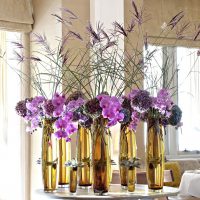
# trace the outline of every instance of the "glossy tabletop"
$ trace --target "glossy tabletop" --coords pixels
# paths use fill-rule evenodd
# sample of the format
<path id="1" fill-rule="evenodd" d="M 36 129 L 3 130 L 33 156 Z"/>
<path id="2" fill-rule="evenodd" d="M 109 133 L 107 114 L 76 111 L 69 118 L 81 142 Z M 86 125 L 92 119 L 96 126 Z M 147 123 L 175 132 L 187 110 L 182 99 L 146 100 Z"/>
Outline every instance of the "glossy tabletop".
<path id="1" fill-rule="evenodd" d="M 59 189 L 55 192 L 51 193 L 45 193 L 41 190 L 37 191 L 37 194 L 41 196 L 46 199 L 96 199 L 151 199 L 159 197 L 168 196 L 173 196 L 177 195 L 179 191 L 177 188 L 167 187 L 163 187 L 163 189 L 154 191 L 153 190 L 149 190 L 147 185 L 141 185 L 137 184 L 136 187 L 135 192 L 131 193 L 130 193 L 120 187 L 122 185 L 114 184 L 110 186 L 110 188 L 109 193 L 105 194 L 102 196 L 94 194 L 92 188 L 90 189 L 82 189 L 78 188 L 76 193 L 75 194 L 69 193 L 68 188 L 64 189 Z"/>

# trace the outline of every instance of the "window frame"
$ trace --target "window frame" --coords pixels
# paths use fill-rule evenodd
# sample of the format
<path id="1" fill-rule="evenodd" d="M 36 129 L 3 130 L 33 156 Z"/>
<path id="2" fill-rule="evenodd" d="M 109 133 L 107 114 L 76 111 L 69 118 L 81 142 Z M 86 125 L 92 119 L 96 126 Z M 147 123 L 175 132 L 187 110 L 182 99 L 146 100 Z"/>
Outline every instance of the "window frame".
<path id="1" fill-rule="evenodd" d="M 164 137 L 165 147 L 165 155 L 167 159 L 194 158 L 200 158 L 200 152 L 199 150 L 189 151 L 191 150 L 185 151 L 179 151 L 179 130 L 177 130 L 173 127 L 172 126 L 168 126 L 167 128 L 166 126 L 166 132 L 167 132 Z M 157 46 L 161 47 L 162 51 L 162 55 L 163 63 L 166 61 L 167 57 L 166 55 L 173 57 L 173 63 L 169 66 L 171 66 L 171 69 L 168 70 L 171 71 L 176 70 L 178 66 L 177 63 L 177 46 L 163 46 L 155 45 L 155 44 L 151 46 Z M 173 100 L 177 105 L 179 100 L 178 97 L 178 87 L 176 95 L 173 96 Z M 177 74 L 174 78 L 174 86 L 177 85 L 178 85 L 178 72 Z M 171 75 L 173 74 L 169 74 L 169 76 Z"/>

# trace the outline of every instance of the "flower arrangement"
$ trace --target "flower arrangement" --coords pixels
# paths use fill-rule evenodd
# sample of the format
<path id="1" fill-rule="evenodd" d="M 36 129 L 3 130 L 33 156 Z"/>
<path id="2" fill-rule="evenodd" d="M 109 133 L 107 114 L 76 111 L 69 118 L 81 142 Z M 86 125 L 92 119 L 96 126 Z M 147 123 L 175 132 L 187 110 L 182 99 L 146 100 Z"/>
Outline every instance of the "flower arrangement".
<path id="1" fill-rule="evenodd" d="M 38 127 L 42 127 L 42 120 L 45 118 L 55 120 L 55 126 L 57 129 L 55 133 L 56 137 L 61 138 L 66 138 L 66 141 L 70 141 L 70 135 L 77 131 L 77 121 L 81 126 L 90 127 L 94 119 L 101 116 L 108 120 L 108 127 L 116 125 L 117 123 L 128 124 L 131 129 L 135 130 L 140 121 L 146 121 L 148 117 L 159 117 L 162 124 L 167 125 L 180 126 L 181 112 L 179 107 L 172 102 L 169 92 L 170 88 L 162 89 L 158 92 L 157 97 L 151 97 L 147 90 L 142 90 L 141 82 L 145 78 L 152 82 L 150 88 L 157 88 L 157 81 L 151 79 L 146 72 L 150 62 L 157 50 L 148 51 L 148 35 L 143 36 L 146 54 L 144 59 L 140 58 L 143 53 L 136 49 L 132 48 L 133 53 L 119 49 L 119 42 L 122 38 L 126 38 L 128 45 L 133 46 L 130 41 L 129 34 L 134 31 L 135 26 L 142 30 L 143 18 L 143 12 L 138 9 L 134 1 L 132 1 L 133 19 L 126 28 L 121 25 L 117 22 L 113 22 L 113 29 L 109 33 L 103 28 L 103 24 L 98 23 L 96 29 L 89 23 L 86 30 L 91 39 L 90 41 L 84 41 L 84 37 L 73 29 L 73 20 L 79 20 L 77 15 L 67 9 L 62 10 L 66 13 L 66 18 L 62 18 L 58 15 L 54 15 L 57 20 L 67 26 L 68 32 L 65 38 L 60 41 L 57 50 L 51 48 L 45 35 L 33 34 L 34 40 L 32 41 L 41 47 L 28 58 L 17 53 L 15 58 L 21 62 L 27 59 L 31 60 L 31 66 L 33 70 L 33 74 L 29 75 L 22 74 L 25 80 L 30 79 L 33 87 L 40 95 L 33 98 L 28 98 L 18 103 L 16 107 L 16 112 L 28 122 L 27 132 L 33 132 Z M 79 56 L 72 54 L 69 49 L 65 50 L 66 42 L 72 38 L 85 42 L 87 48 L 84 53 L 78 52 Z M 184 16 L 183 11 L 176 15 L 167 23 L 161 33 L 166 35 L 180 24 Z M 51 95 L 46 94 L 44 87 L 47 83 L 51 86 Z M 124 92 L 132 89 L 133 85 L 137 88 L 124 97 Z M 162 76 L 167 73 L 168 68 L 164 66 Z M 14 43 L 20 49 L 24 48 L 22 44 Z M 183 39 L 186 29 L 183 29 L 181 33 Z M 90 51 L 89 58 L 85 55 Z M 47 62 L 51 68 L 46 67 Z M 175 71 L 173 76 L 179 72 Z M 159 81 L 163 77 L 158 77 Z M 47 97 L 52 95 L 52 99 Z M 43 71 L 39 71 L 42 67 Z M 166 83 L 168 87 L 171 85 Z"/>
<path id="2" fill-rule="evenodd" d="M 38 127 L 43 127 L 43 121 L 48 118 L 54 122 L 54 135 L 62 142 L 60 139 L 65 139 L 67 143 L 71 141 L 71 135 L 78 131 L 78 125 L 90 130 L 93 142 L 93 158 L 87 157 L 87 163 L 90 163 L 96 173 L 93 178 L 97 179 L 97 174 L 101 175 L 101 170 L 109 176 L 112 159 L 109 154 L 109 145 L 110 133 L 109 128 L 119 123 L 126 130 L 120 131 L 123 133 L 128 132 L 132 137 L 131 141 L 129 145 L 136 146 L 132 144 L 134 134 L 140 122 L 149 122 L 150 119 L 156 119 L 157 125 L 161 124 L 165 127 L 171 125 L 177 128 L 181 126 L 182 111 L 173 101 L 171 95 L 175 93 L 176 86 L 172 85 L 173 79 L 178 73 L 178 69 L 173 69 L 168 74 L 170 62 L 163 63 L 163 66 L 159 66 L 161 70 L 161 74 L 154 76 L 154 70 L 151 66 L 151 61 L 156 59 L 154 56 L 159 48 L 152 50 L 148 47 L 148 33 L 142 31 L 142 25 L 146 20 L 143 19 L 144 12 L 137 7 L 134 0 L 132 0 L 132 21 L 125 27 L 114 21 L 112 30 L 105 30 L 103 24 L 99 23 L 94 28 L 90 23 L 85 27 L 87 34 L 87 40 L 84 40 L 84 35 L 78 33 L 73 27 L 73 21 L 78 19 L 77 15 L 67 9 L 63 10 L 64 14 L 62 16 L 54 15 L 58 21 L 66 25 L 68 31 L 65 37 L 60 40 L 58 48 L 52 49 L 49 44 L 45 35 L 34 34 L 34 42 L 41 47 L 28 58 L 18 53 L 16 55 L 20 63 L 29 58 L 31 64 L 31 68 L 33 72 L 31 75 L 22 74 L 24 80 L 31 80 L 32 87 L 36 90 L 38 95 L 32 98 L 28 98 L 17 103 L 16 110 L 19 115 L 24 118 L 28 124 L 27 131 L 31 133 L 35 131 Z M 163 26 L 159 36 L 154 43 L 162 46 L 162 42 L 171 31 L 175 31 L 178 40 L 186 38 L 185 34 L 189 26 L 181 24 L 185 14 L 181 12 L 172 17 L 170 21 Z M 124 155 L 119 166 L 126 167 L 131 167 L 133 171 L 139 166 L 139 159 L 133 156 L 134 149 L 126 148 L 133 153 L 131 159 Z M 85 49 L 78 50 L 74 54 L 66 45 L 71 39 L 75 39 L 85 43 Z M 158 152 L 157 156 L 154 155 L 154 151 L 148 162 L 154 166 L 165 165 L 160 163 L 165 160 L 160 156 L 165 152 Z M 139 33 L 138 40 L 142 40 L 144 49 L 137 49 L 137 45 L 133 44 L 129 35 Z M 103 193 L 107 191 L 108 180 L 100 183 L 98 179 L 96 186 L 101 186 Z M 77 161 L 66 162 L 66 166 L 77 167 L 85 160 Z M 120 40 L 126 40 L 126 48 L 120 49 Z M 156 127 L 158 134 L 161 140 L 162 131 Z M 195 41 L 199 36 L 199 30 L 193 37 Z M 15 43 L 15 45 L 22 49 L 24 48 L 21 44 Z M 50 90 L 46 94 L 46 85 L 49 85 Z M 144 78 L 148 83 L 144 86 Z M 155 95 L 150 94 L 151 89 Z M 158 146 L 164 141 L 162 140 L 157 146 Z M 126 141 L 124 146 L 128 146 Z M 149 143 L 154 145 L 154 141 Z M 159 168 L 159 173 L 163 172 Z M 100 162 L 101 167 L 97 166 Z M 150 74 L 149 69 L 153 71 Z M 128 140 L 125 136 L 124 140 Z"/>
<path id="3" fill-rule="evenodd" d="M 155 119 L 159 119 L 160 124 L 162 124 L 165 128 L 165 126 L 170 125 L 178 127 L 182 125 L 181 121 L 182 113 L 181 109 L 177 106 L 179 105 L 174 104 L 172 100 L 169 92 L 167 89 L 163 89 L 159 90 L 156 97 L 150 95 L 149 91 L 135 89 L 130 92 L 127 99 L 128 99 L 129 103 L 129 113 L 133 113 L 131 115 L 132 122 L 130 119 L 130 127 L 135 130 L 139 121 L 146 121 L 153 118 Z"/>

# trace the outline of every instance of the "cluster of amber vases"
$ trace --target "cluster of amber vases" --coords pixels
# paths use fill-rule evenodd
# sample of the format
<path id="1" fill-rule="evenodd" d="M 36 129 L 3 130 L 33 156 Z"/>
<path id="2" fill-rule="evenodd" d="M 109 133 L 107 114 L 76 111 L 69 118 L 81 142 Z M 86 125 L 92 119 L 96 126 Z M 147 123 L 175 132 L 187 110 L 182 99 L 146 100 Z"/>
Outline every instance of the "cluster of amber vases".
<path id="1" fill-rule="evenodd" d="M 146 172 L 148 185 L 149 189 L 158 190 L 163 188 L 164 178 L 164 151 L 163 130 L 163 126 L 159 122 L 159 118 L 148 118 L 147 128 L 148 132 L 147 133 L 146 156 Z M 134 165 L 132 165 L 130 161 L 136 159 L 136 140 L 134 131 L 130 130 L 127 125 L 121 126 L 120 141 L 119 161 L 120 167 L 120 172 L 121 184 L 123 188 L 127 188 L 129 192 L 133 192 L 135 190 L 136 174 L 136 170 Z"/>
<path id="2" fill-rule="evenodd" d="M 42 149 L 42 169 L 44 188 L 45 191 L 54 191 L 57 186 L 57 176 L 58 178 L 58 183 L 60 186 L 69 184 L 71 192 L 76 192 L 77 185 L 80 187 L 88 187 L 92 185 L 94 192 L 100 194 L 108 192 L 112 177 L 111 162 L 111 135 L 109 130 L 107 127 L 107 120 L 100 116 L 99 118 L 95 119 L 91 128 L 91 129 L 84 128 L 80 126 L 77 133 L 77 162 L 81 165 L 77 167 L 66 167 L 65 162 L 71 159 L 71 152 L 70 143 L 66 143 L 64 139 L 57 140 L 53 134 L 54 130 L 53 128 L 54 122 L 53 120 L 44 120 L 43 128 Z M 160 189 L 163 187 L 164 171 L 164 152 L 163 131 L 158 119 L 148 119 L 148 128 L 146 152 L 146 168 L 148 185 L 150 189 Z M 136 180 L 136 165 L 133 164 L 136 159 L 136 141 L 135 132 L 129 129 L 128 123 L 127 125 L 121 125 L 120 135 L 119 164 L 121 183 L 122 186 L 130 192 L 134 192 Z"/>
<path id="3" fill-rule="evenodd" d="M 57 140 L 55 136 L 53 135 L 54 131 L 54 124 L 55 120 L 45 119 L 43 122 L 43 127 L 42 148 L 42 171 L 43 177 L 44 191 L 49 192 L 54 191 L 57 187 L 57 182 L 59 186 L 64 186 L 68 184 L 69 184 L 69 175 L 70 171 L 69 167 L 65 167 L 65 162 L 71 159 L 71 152 L 70 143 L 65 143 L 67 142 L 63 139 Z"/>

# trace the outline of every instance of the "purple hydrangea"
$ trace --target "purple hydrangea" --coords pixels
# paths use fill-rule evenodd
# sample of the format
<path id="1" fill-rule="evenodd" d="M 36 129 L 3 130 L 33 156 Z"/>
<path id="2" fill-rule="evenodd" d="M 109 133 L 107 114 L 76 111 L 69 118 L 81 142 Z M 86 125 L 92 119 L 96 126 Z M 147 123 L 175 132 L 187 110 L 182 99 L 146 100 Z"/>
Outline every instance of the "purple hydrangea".
<path id="1" fill-rule="evenodd" d="M 86 114 L 90 116 L 92 118 L 96 118 L 100 116 L 102 112 L 102 108 L 101 108 L 99 99 L 95 98 L 93 99 L 92 99 L 86 102 L 84 106 L 84 110 Z"/>
<path id="2" fill-rule="evenodd" d="M 171 110 L 171 114 L 168 120 L 170 125 L 174 126 L 178 126 L 176 125 L 180 124 L 182 116 L 182 112 L 178 105 L 173 105 L 172 109 Z"/>
<path id="3" fill-rule="evenodd" d="M 151 97 L 150 96 L 149 92 L 145 90 L 133 90 L 129 95 L 129 97 L 131 101 L 131 105 L 133 109 L 141 113 L 146 111 L 151 107 L 153 102 Z"/>

